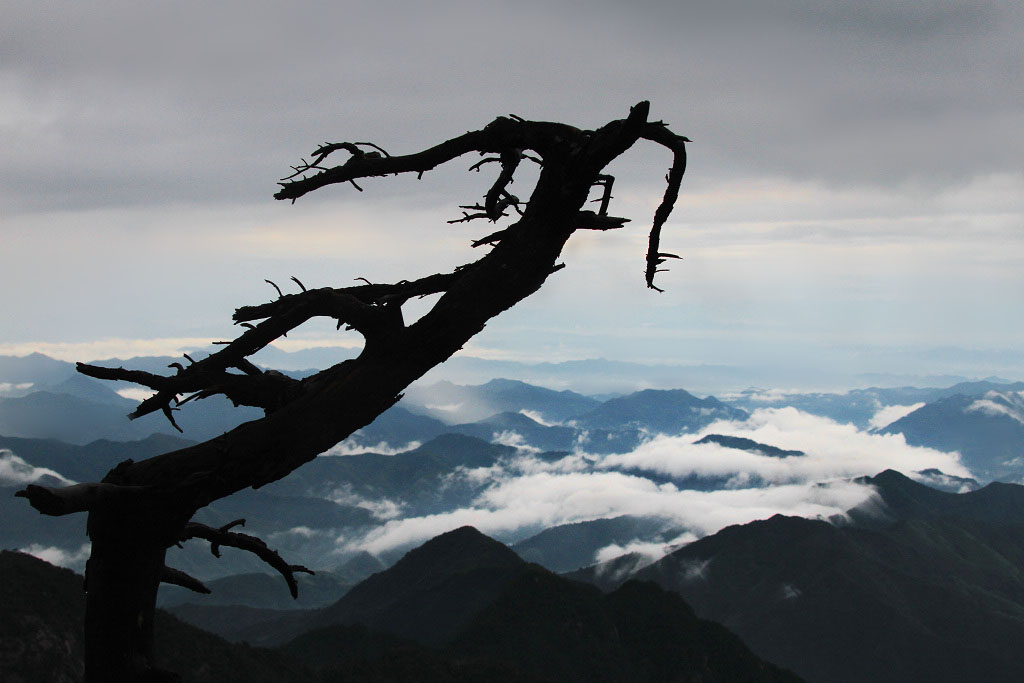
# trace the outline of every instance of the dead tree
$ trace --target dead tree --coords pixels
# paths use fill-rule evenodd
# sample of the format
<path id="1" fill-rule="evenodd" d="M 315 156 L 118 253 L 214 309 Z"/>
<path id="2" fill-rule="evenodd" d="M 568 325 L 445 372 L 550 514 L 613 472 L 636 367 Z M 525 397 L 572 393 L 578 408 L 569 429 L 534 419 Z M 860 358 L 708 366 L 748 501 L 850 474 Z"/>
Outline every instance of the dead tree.
<path id="1" fill-rule="evenodd" d="M 490 248 L 484 257 L 448 272 L 392 283 L 364 283 L 343 288 L 300 289 L 267 303 L 237 308 L 232 319 L 246 330 L 208 357 L 178 365 L 167 377 L 142 371 L 77 364 L 78 371 L 94 378 L 131 381 L 156 391 L 129 416 L 135 418 L 160 410 L 174 425 L 173 410 L 184 402 L 221 393 L 236 404 L 262 408 L 266 414 L 212 440 L 138 462 L 124 461 L 98 482 L 55 488 L 31 485 L 18 493 L 47 516 L 86 512 L 92 548 L 86 571 L 86 681 L 157 680 L 160 674 L 152 669 L 153 614 L 158 584 L 163 581 L 205 591 L 201 582 L 164 565 L 166 548 L 190 538 L 209 540 L 215 555 L 220 545 L 249 549 L 278 569 L 296 595 L 295 573 L 309 570 L 290 564 L 256 538 L 229 530 L 236 524 L 216 529 L 190 521 L 200 508 L 247 487 L 259 487 L 282 478 L 364 426 L 396 402 L 408 385 L 456 352 L 492 318 L 536 291 L 552 273 L 565 266 L 557 261 L 565 243 L 575 231 L 621 229 L 628 220 L 608 214 L 613 178 L 603 172 L 610 162 L 642 139 L 669 149 L 673 156 L 664 196 L 655 213 L 646 256 L 646 285 L 655 290 L 655 276 L 666 259 L 679 257 L 659 250 L 660 232 L 676 200 L 686 163 L 685 138 L 672 132 L 663 122 L 648 121 L 649 103 L 640 102 L 623 118 L 591 131 L 559 123 L 528 121 L 515 116 L 499 117 L 486 126 L 410 155 L 392 156 L 371 142 L 323 144 L 284 180 L 274 198 L 293 200 L 327 185 L 366 179 L 408 173 L 422 174 L 463 155 L 477 153 L 483 157 L 471 169 L 497 169 L 497 176 L 480 203 L 464 206 L 460 222 L 509 218 L 507 225 L 472 243 Z M 246 358 L 288 332 L 317 316 L 330 318 L 365 337 L 361 355 L 301 380 L 258 368 Z M 508 190 L 522 162 L 539 164 L 539 175 L 530 197 L 523 201 Z M 440 294 L 433 307 L 414 324 L 405 324 L 401 308 L 411 298 Z M 349 155 L 345 162 L 329 168 L 325 163 L 340 151 Z M 597 211 L 585 208 L 595 188 Z"/>

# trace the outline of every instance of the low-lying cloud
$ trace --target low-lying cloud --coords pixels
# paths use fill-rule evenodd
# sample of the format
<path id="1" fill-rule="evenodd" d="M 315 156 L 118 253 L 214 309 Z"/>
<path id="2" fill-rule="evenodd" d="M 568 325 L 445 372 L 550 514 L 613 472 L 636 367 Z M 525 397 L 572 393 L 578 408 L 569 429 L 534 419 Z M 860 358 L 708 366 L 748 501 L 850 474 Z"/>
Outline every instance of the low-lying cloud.
<path id="1" fill-rule="evenodd" d="M 345 456 L 358 455 L 366 453 L 372 453 L 384 455 L 393 455 L 415 449 L 421 446 L 423 442 L 417 441 L 413 441 L 401 446 L 391 446 L 388 442 L 382 441 L 374 445 L 361 444 L 354 442 L 350 439 L 346 439 L 320 455 L 325 456 Z"/>
<path id="2" fill-rule="evenodd" d="M 729 486 L 742 487 L 756 477 L 770 484 L 813 482 L 875 474 L 886 469 L 897 469 L 908 474 L 930 468 L 958 476 L 972 476 L 960 462 L 958 454 L 907 445 L 903 434 L 873 434 L 859 430 L 853 424 L 841 424 L 830 419 L 805 413 L 791 407 L 758 409 L 746 421 L 716 421 L 695 435 L 658 436 L 642 444 L 631 453 L 606 456 L 600 463 L 600 467 L 647 471 L 676 478 L 691 476 L 730 478 Z M 805 456 L 769 457 L 759 453 L 725 447 L 715 443 L 699 444 L 692 443 L 708 433 L 741 437 L 784 449 L 803 451 Z"/>
<path id="3" fill-rule="evenodd" d="M 883 407 L 876 412 L 869 421 L 869 426 L 874 429 L 881 429 L 906 416 L 924 406 L 926 403 L 920 402 L 910 405 L 892 405 Z"/>
<path id="4" fill-rule="evenodd" d="M 67 568 L 79 571 L 83 570 L 91 551 L 91 543 L 86 543 L 77 549 L 65 549 L 54 546 L 46 546 L 39 544 L 32 544 L 19 550 L 20 551 L 38 558 L 53 565 Z"/>
<path id="5" fill-rule="evenodd" d="M 469 524 L 488 534 L 503 538 L 513 538 L 556 525 L 628 514 L 661 517 L 692 530 L 697 537 L 713 533 L 724 527 L 781 514 L 828 519 L 868 500 L 874 493 L 871 488 L 848 482 L 839 482 L 711 491 L 681 489 L 672 483 L 658 484 L 644 477 L 617 472 L 543 473 L 508 478 L 489 488 L 469 507 L 432 515 L 392 520 L 370 532 L 363 539 L 350 543 L 350 550 L 361 549 L 377 554 L 420 543 L 453 528 Z"/>
<path id="6" fill-rule="evenodd" d="M 788 407 L 758 409 L 745 421 L 717 421 L 698 433 L 675 436 L 656 435 L 629 453 L 601 455 L 578 452 L 551 462 L 526 451 L 483 470 L 460 470 L 451 474 L 485 486 L 469 506 L 435 514 L 412 517 L 396 515 L 361 538 L 348 538 L 343 544 L 346 550 L 366 550 L 376 555 L 415 545 L 458 526 L 472 525 L 487 534 L 512 542 L 551 526 L 623 515 L 662 518 L 693 535 L 678 539 L 681 544 L 727 527 L 781 514 L 824 519 L 840 519 L 847 510 L 878 498 L 873 488 L 852 482 L 854 478 L 893 469 L 909 474 L 933 468 L 954 476 L 971 477 L 971 472 L 960 463 L 959 454 L 909 446 L 902 435 L 875 434 Z M 708 433 L 737 436 L 784 449 L 802 451 L 802 456 L 775 457 L 710 443 L 693 443 Z M 657 543 L 639 538 L 621 547 L 606 547 L 598 553 L 603 560 L 617 553 L 639 553 L 648 558 L 663 552 L 673 543 Z M 717 490 L 696 490 L 700 485 Z"/>
<path id="7" fill-rule="evenodd" d="M 76 483 L 51 469 L 38 467 L 29 464 L 9 450 L 0 448 L 0 484 L 11 485 L 20 485 L 34 483 L 45 477 L 50 477 L 61 485 L 70 485 Z"/>
<path id="8" fill-rule="evenodd" d="M 970 412 L 977 412 L 996 417 L 1005 416 L 1024 424 L 1024 392 L 1006 392 L 988 391 L 984 397 L 973 402 L 965 409 Z"/>
<path id="9" fill-rule="evenodd" d="M 403 506 L 401 502 L 386 498 L 372 499 L 367 498 L 355 492 L 351 484 L 346 483 L 335 488 L 326 498 L 339 505 L 358 507 L 369 511 L 373 517 L 379 520 L 388 520 L 393 519 L 401 515 Z"/>

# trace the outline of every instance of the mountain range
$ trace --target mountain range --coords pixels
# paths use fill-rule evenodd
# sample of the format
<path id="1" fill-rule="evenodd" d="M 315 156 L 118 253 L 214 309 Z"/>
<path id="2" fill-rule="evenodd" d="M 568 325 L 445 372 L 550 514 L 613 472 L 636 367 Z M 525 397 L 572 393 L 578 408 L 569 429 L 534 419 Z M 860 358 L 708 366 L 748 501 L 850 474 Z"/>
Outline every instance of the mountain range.
<path id="1" fill-rule="evenodd" d="M 780 515 L 727 529 L 696 541 L 639 570 L 622 572 L 623 560 L 571 574 L 611 590 L 625 580 L 648 580 L 684 597 L 701 617 L 719 621 L 739 634 L 758 655 L 789 668 L 808 680 L 841 683 L 860 681 L 1012 681 L 1024 677 L 1024 571 L 1024 486 L 994 483 L 974 492 L 954 494 L 931 489 L 891 470 L 863 481 L 877 490 L 877 498 L 851 511 L 849 522 L 840 524 Z"/>
<path id="2" fill-rule="evenodd" d="M 1024 671 L 1013 642 L 1024 642 L 1023 503 L 1017 482 L 1024 481 L 1024 385 L 982 381 L 937 388 L 864 389 L 838 394 L 797 394 L 752 390 L 716 397 L 665 389 L 596 397 L 504 379 L 471 387 L 443 382 L 411 388 L 402 402 L 335 448 L 278 482 L 227 497 L 200 511 L 196 519 L 217 526 L 238 518 L 284 556 L 317 569 L 316 577 L 302 577 L 300 602 L 291 601 L 281 580 L 248 554 L 227 549 L 217 561 L 200 542 L 169 550 L 168 563 L 208 582 L 217 592 L 204 603 L 174 586 L 161 589 L 160 602 L 180 617 L 233 639 L 278 646 L 276 653 L 314 663 L 303 674 L 309 682 L 344 669 L 353 681 L 424 670 L 441 680 L 662 680 L 685 670 L 706 680 L 791 680 L 762 657 L 811 681 L 1016 680 Z M 12 494 L 28 482 L 52 485 L 97 480 L 116 463 L 173 450 L 226 429 L 247 416 L 210 401 L 192 402 L 195 420 L 183 415 L 184 436 L 161 420 L 129 422 L 125 417 L 135 403 L 57 361 L 39 355 L 0 362 L 0 547 L 23 548 L 80 568 L 88 551 L 83 515 L 45 519 Z M 869 447 L 920 448 L 966 469 L 924 468 L 828 481 L 786 480 L 771 473 L 819 471 L 823 441 L 789 445 L 779 416 Z M 729 526 L 665 509 L 663 499 L 684 494 L 695 512 L 724 500 L 752 501 L 747 523 Z M 812 512 L 772 516 L 768 501 L 802 495 Z M 545 499 L 536 492 L 571 480 L 581 483 Z M 702 618 L 723 623 L 751 647 L 753 656 L 733 637 Z M 134 359 L 157 371 L 172 359 Z M 623 515 L 625 495 L 647 497 Z M 726 673 L 725 660 L 744 663 L 743 673 Z M 489 523 L 488 536 L 462 524 Z M 551 513 L 549 505 L 577 511 Z"/>
<path id="3" fill-rule="evenodd" d="M 719 625 L 699 619 L 683 600 L 651 584 L 631 583 L 607 595 L 585 584 L 568 580 L 522 560 L 503 545 L 468 527 L 451 531 L 410 552 L 392 568 L 367 578 L 333 606 L 305 614 L 301 634 L 274 650 L 229 643 L 160 614 L 157 626 L 158 664 L 180 670 L 188 681 L 496 681 L 653 681 L 680 680 L 795 683 L 801 679 L 754 656 L 735 635 Z M 0 584 L 6 594 L 0 604 L 0 623 L 5 631 L 0 647 L 0 661 L 9 681 L 72 681 L 80 675 L 82 650 L 80 621 L 84 602 L 80 578 L 23 554 L 0 553 Z"/>

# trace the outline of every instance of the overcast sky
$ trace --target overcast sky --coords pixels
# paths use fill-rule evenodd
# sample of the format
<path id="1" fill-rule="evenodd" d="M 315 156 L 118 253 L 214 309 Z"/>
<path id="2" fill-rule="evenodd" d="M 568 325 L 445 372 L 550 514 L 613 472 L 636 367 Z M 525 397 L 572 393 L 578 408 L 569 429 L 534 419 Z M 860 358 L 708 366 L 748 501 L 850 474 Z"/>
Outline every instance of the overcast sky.
<path id="1" fill-rule="evenodd" d="M 5 2 L 0 39 L 0 353 L 46 352 L 69 359 L 165 352 L 232 335 L 232 309 L 269 299 L 265 277 L 283 284 L 294 274 L 308 286 L 347 285 L 357 276 L 380 280 L 419 277 L 477 257 L 468 244 L 488 227 L 444 223 L 486 190 L 490 176 L 465 173 L 469 158 L 424 177 L 325 188 L 291 205 L 271 199 L 278 178 L 323 140 L 373 140 L 393 153 L 416 151 L 510 113 L 593 128 L 625 115 L 632 103 L 649 98 L 653 115 L 694 140 L 681 198 L 663 234 L 663 247 L 685 258 L 660 280 L 664 295 L 644 289 L 645 234 L 670 160 L 660 147 L 640 146 L 618 162 L 614 213 L 634 219 L 630 230 L 573 237 L 562 270 L 535 296 L 493 323 L 466 349 L 470 355 L 536 361 L 600 357 L 666 363 L 839 363 L 859 371 L 1024 375 L 1024 50 L 1024 4 L 1009 1 L 663 2 L 373 2 L 69 3 Z M 352 343 L 323 327 L 296 336 L 295 342 Z"/>

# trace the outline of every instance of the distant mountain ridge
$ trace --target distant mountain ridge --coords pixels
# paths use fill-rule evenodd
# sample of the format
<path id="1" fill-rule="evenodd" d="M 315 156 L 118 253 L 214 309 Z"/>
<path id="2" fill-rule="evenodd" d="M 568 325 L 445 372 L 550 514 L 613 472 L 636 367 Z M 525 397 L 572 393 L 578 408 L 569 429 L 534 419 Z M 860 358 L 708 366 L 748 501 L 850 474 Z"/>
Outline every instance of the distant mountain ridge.
<path id="1" fill-rule="evenodd" d="M 674 434 L 696 431 L 716 420 L 743 420 L 749 418 L 749 413 L 726 405 L 713 397 L 701 399 L 684 390 L 654 390 L 648 389 L 625 396 L 608 400 L 575 420 L 576 424 L 584 428 L 607 429 L 605 430 L 637 428 L 659 433 Z"/>
<path id="2" fill-rule="evenodd" d="M 729 448 L 762 454 L 772 457 L 797 457 L 806 455 L 803 451 L 781 449 L 777 447 L 757 442 L 747 438 L 714 434 L 709 434 L 694 442 L 696 444 L 714 443 Z"/>
<path id="3" fill-rule="evenodd" d="M 590 586 L 566 580 L 520 559 L 507 548 L 467 526 L 442 535 L 412 551 L 394 567 L 365 581 L 330 609 L 308 614 L 304 633 L 277 650 L 230 644 L 158 612 L 156 647 L 160 666 L 181 672 L 193 683 L 248 681 L 419 681 L 601 681 L 616 683 L 678 680 L 747 683 L 797 683 L 801 679 L 755 657 L 740 640 L 720 625 L 698 620 L 682 600 L 650 584 L 631 583 L 606 597 Z M 82 670 L 81 618 L 84 607 L 81 577 L 19 553 L 0 552 L 0 666 L 11 683 L 32 680 L 77 682 Z M 333 624 L 316 628 L 326 615 L 349 618 L 354 625 Z M 410 631 L 426 638 L 433 646 L 394 635 L 394 631 Z M 382 632 L 364 624 L 380 624 Z"/>
<path id="4" fill-rule="evenodd" d="M 441 535 L 415 549 L 389 569 L 365 580 L 337 602 L 306 621 L 307 631 L 284 648 L 313 664 L 333 661 L 337 640 L 350 634 L 338 625 L 359 626 L 432 646 L 452 657 L 508 663 L 532 680 L 567 681 L 660 681 L 665 680 L 754 681 L 796 681 L 800 679 L 754 657 L 737 638 L 718 625 L 699 621 L 683 601 L 649 584 L 631 584 L 606 597 L 587 585 L 571 582 L 519 558 L 513 551 L 468 526 Z M 288 636 L 295 626 L 293 620 L 284 631 Z"/>
<path id="5" fill-rule="evenodd" d="M 1002 390 L 988 390 L 984 393 L 970 395 L 957 393 L 935 400 L 881 429 L 881 433 L 902 433 L 909 444 L 929 447 L 947 451 L 958 451 L 963 455 L 964 464 L 983 479 L 996 480 L 1024 481 L 1024 400 L 1020 391 L 1010 388 Z"/>

